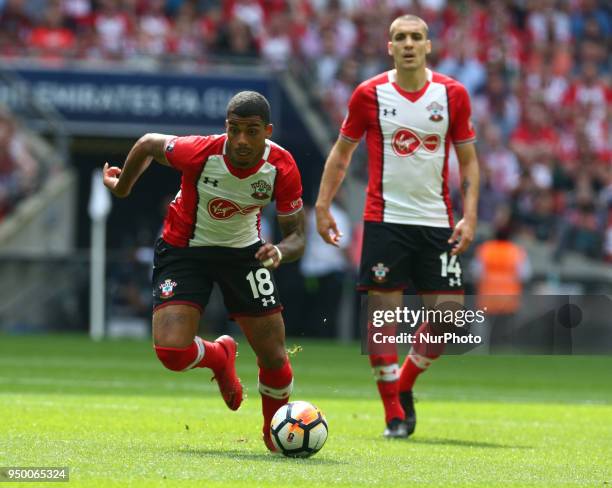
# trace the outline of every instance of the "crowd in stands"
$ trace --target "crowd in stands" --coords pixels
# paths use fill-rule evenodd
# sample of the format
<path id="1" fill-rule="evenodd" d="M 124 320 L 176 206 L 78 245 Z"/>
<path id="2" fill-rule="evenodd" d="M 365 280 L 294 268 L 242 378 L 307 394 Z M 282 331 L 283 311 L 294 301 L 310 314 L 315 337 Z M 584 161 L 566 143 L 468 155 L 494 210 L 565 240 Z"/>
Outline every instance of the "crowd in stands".
<path id="1" fill-rule="evenodd" d="M 401 13 L 417 14 L 427 21 L 433 45 L 429 66 L 462 82 L 470 92 L 482 171 L 481 219 L 494 225 L 500 214 L 510 213 L 517 232 L 556 246 L 555 256 L 561 260 L 566 250 L 574 250 L 592 258 L 612 261 L 612 173 L 609 117 L 611 102 L 609 54 L 612 30 L 610 4 L 596 0 L 219 0 L 0 0 L 0 57 L 32 56 L 49 63 L 71 59 L 143 61 L 149 59 L 187 63 L 204 68 L 217 61 L 240 63 L 258 61 L 275 70 L 290 70 L 297 74 L 329 121 L 331 134 L 335 134 L 344 117 L 348 100 L 356 84 L 390 67 L 386 47 L 389 21 Z"/>
<path id="2" fill-rule="evenodd" d="M 39 182 L 39 165 L 30 152 L 27 145 L 26 139 L 15 119 L 9 111 L 0 106 L 0 222 L 12 211 L 19 201 L 36 190 Z"/>

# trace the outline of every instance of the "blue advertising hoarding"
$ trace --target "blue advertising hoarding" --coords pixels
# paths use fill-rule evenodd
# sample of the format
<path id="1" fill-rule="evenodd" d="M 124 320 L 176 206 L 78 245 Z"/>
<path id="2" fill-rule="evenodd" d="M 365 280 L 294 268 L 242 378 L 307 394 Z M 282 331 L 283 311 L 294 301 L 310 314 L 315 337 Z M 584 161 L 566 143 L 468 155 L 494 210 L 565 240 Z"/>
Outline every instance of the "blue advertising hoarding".
<path id="1" fill-rule="evenodd" d="M 30 96 L 43 105 L 49 104 L 64 116 L 67 130 L 74 135 L 107 136 L 134 136 L 151 131 L 170 132 L 179 134 L 219 132 L 223 129 L 227 102 L 236 93 L 243 90 L 254 90 L 260 92 L 270 100 L 275 121 L 279 87 L 275 79 L 256 70 L 207 73 L 199 74 L 169 73 L 115 70 L 15 68 L 13 72 L 17 81 L 10 84 L 0 78 L 0 102 L 10 106 L 17 112 L 28 104 Z"/>

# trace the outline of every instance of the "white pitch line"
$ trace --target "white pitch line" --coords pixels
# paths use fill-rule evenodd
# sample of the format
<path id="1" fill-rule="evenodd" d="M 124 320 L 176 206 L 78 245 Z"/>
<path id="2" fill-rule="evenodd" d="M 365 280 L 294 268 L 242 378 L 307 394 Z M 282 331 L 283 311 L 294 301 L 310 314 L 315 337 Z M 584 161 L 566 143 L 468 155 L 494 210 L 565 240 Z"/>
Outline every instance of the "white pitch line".
<path id="1" fill-rule="evenodd" d="M 190 391 L 195 392 L 212 391 L 217 388 L 207 383 L 207 379 L 203 376 L 201 384 L 183 384 L 179 382 L 154 382 L 111 380 L 100 380 L 94 379 L 85 381 L 81 380 L 51 377 L 30 377 L 24 378 L 4 377 L 0 376 L 0 384 L 33 385 L 48 385 L 105 388 L 130 389 L 138 390 L 143 388 Z"/>

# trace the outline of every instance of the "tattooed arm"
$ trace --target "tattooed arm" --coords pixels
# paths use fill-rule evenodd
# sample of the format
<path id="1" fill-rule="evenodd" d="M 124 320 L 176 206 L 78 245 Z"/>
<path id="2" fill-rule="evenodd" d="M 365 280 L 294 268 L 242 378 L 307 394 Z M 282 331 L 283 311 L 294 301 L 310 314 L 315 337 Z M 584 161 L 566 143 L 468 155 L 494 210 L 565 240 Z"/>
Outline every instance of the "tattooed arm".
<path id="1" fill-rule="evenodd" d="M 304 209 L 293 214 L 285 216 L 279 215 L 278 220 L 283 238 L 276 246 L 270 243 L 265 244 L 259 248 L 255 256 L 258 259 L 268 268 L 275 269 L 279 266 L 281 262 L 278 251 L 280 251 L 282 258 L 282 262 L 291 262 L 301 258 L 304 252 L 305 242 L 305 226 Z M 266 264 L 269 259 L 272 259 L 272 263 Z"/>
<path id="2" fill-rule="evenodd" d="M 457 255 L 463 253 L 469 246 L 474 239 L 477 222 L 477 211 L 479 191 L 479 166 L 474 143 L 468 143 L 455 146 L 456 153 L 459 161 L 461 181 L 461 190 L 463 201 L 463 217 L 457 224 L 448 243 L 456 242 L 451 252 L 452 255 Z"/>

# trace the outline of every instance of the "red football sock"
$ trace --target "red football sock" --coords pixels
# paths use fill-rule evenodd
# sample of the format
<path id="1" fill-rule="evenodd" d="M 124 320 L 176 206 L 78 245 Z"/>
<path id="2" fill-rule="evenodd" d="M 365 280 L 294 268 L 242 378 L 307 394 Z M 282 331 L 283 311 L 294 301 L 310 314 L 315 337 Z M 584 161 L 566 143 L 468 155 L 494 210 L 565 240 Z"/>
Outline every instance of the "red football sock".
<path id="1" fill-rule="evenodd" d="M 404 419 L 405 415 L 399 401 L 398 377 L 399 375 L 397 362 L 398 358 L 397 354 L 371 354 L 369 357 L 377 383 L 379 393 L 384 406 L 385 414 L 385 421 L 388 423 L 391 419 L 396 418 Z"/>
<path id="2" fill-rule="evenodd" d="M 227 350 L 219 343 L 205 341 L 196 336 L 196 340 L 199 339 L 204 343 L 205 349 L 204 355 L 201 361 L 199 361 L 195 367 L 201 368 L 206 367 L 215 370 L 223 368 L 225 366 L 227 359 Z"/>
<path id="3" fill-rule="evenodd" d="M 184 371 L 189 369 L 207 367 L 213 369 L 219 369 L 223 367 L 227 359 L 227 353 L 221 344 L 214 342 L 205 341 L 201 338 L 196 336 L 191 345 L 185 348 L 180 348 L 164 347 L 155 345 L 154 348 L 159 359 L 168 369 L 175 371 Z"/>
<path id="4" fill-rule="evenodd" d="M 293 387 L 293 375 L 291 366 L 287 357 L 285 362 L 279 369 L 269 369 L 263 368 L 260 364 L 259 373 L 259 389 L 262 400 L 262 411 L 264 420 L 263 427 L 263 431 L 264 435 L 269 435 L 270 424 L 273 416 L 279 408 L 287 403 Z"/>
<path id="5" fill-rule="evenodd" d="M 435 334 L 435 331 L 429 326 L 427 322 L 423 322 L 415 334 L 415 342 L 404 362 L 401 368 L 399 376 L 399 392 L 411 391 L 418 376 L 430 366 L 433 360 L 437 359 L 442 353 L 444 348 L 444 344 L 429 344 L 420 340 L 421 335 L 425 333 Z"/>
<path id="6" fill-rule="evenodd" d="M 417 378 L 421 373 L 427 369 L 427 367 L 422 368 L 416 365 L 413 361 L 413 355 L 411 351 L 404 361 L 400 371 L 400 375 L 399 379 L 398 386 L 399 391 L 403 392 L 412 390 Z"/>

